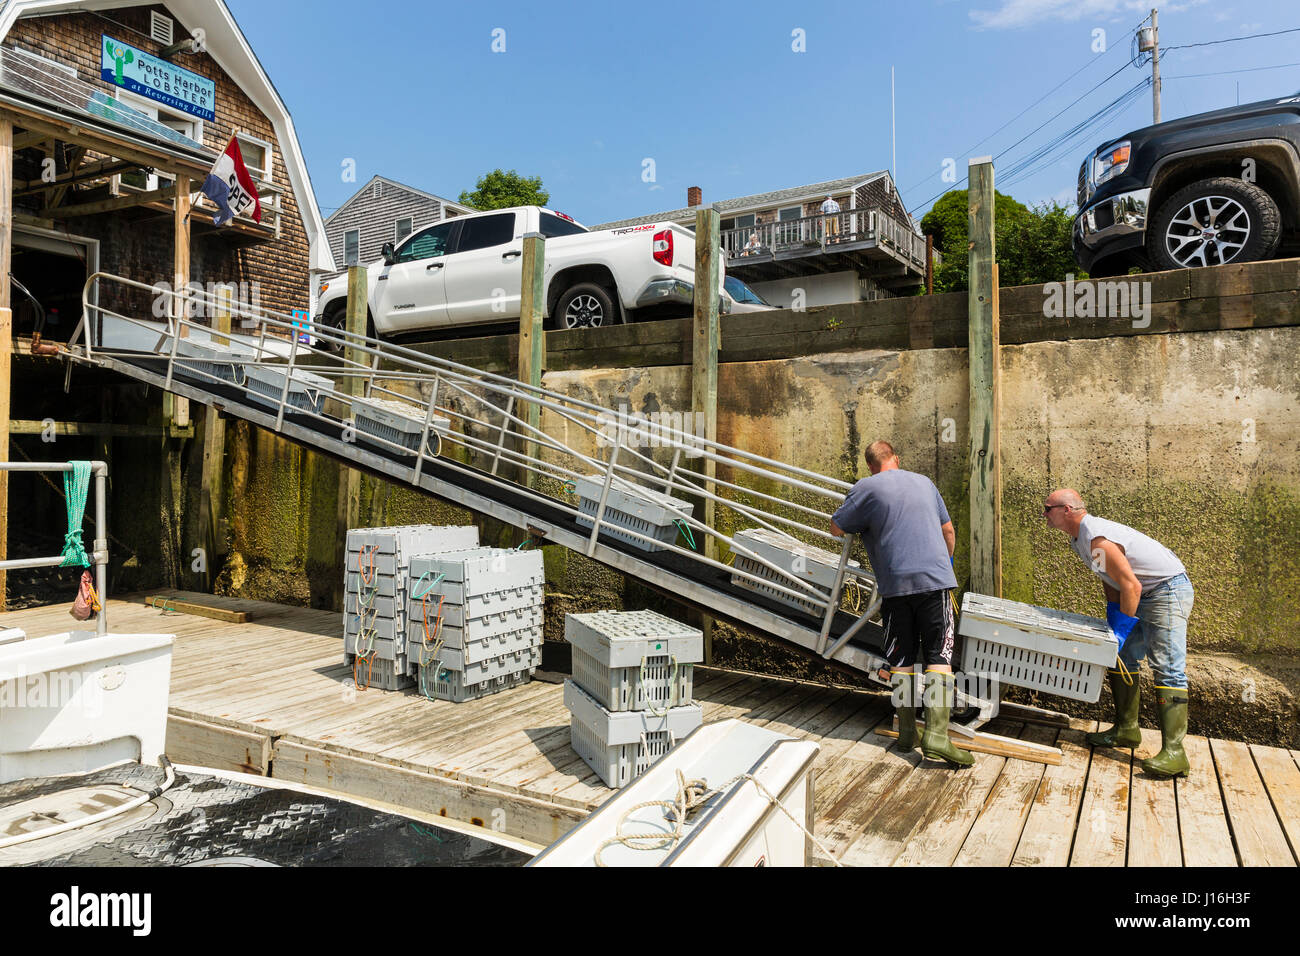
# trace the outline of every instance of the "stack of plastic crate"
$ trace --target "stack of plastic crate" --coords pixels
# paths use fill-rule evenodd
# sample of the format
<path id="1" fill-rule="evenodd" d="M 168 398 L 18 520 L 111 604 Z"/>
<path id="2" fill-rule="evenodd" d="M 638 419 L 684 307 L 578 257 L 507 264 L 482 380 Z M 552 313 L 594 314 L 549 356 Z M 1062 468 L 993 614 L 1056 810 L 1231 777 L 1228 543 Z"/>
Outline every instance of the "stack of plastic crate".
<path id="1" fill-rule="evenodd" d="M 449 554 L 414 559 L 409 567 L 408 631 L 407 656 L 422 692 L 429 698 L 461 703 L 528 682 L 541 662 L 543 631 L 544 575 L 542 551 L 477 548 Z"/>
<path id="2" fill-rule="evenodd" d="M 703 659 L 703 633 L 650 610 L 627 612 L 606 611 L 566 615 L 565 636 L 572 648 L 572 679 L 565 682 L 564 700 L 571 713 L 571 745 L 610 788 L 622 788 L 667 752 L 680 739 L 702 724 L 702 712 L 692 701 L 694 665 Z"/>
<path id="3" fill-rule="evenodd" d="M 407 654 L 407 621 L 408 569 L 415 556 L 461 551 L 478 545 L 477 527 L 419 525 L 387 528 L 350 529 L 347 535 L 344 610 L 345 662 L 352 665 L 357 686 L 396 690 L 413 685 Z"/>

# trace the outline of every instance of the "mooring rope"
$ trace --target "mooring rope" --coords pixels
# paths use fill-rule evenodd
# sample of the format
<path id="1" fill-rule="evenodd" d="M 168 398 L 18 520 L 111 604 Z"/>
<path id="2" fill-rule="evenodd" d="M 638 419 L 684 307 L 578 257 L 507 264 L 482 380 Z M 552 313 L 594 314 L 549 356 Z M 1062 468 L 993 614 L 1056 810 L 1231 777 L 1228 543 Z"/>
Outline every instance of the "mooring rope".
<path id="1" fill-rule="evenodd" d="M 72 470 L 63 474 L 64 490 L 68 523 L 68 530 L 65 536 L 60 567 L 80 566 L 88 568 L 92 561 L 85 551 L 82 528 L 87 500 L 91 473 L 91 461 L 71 461 Z"/>

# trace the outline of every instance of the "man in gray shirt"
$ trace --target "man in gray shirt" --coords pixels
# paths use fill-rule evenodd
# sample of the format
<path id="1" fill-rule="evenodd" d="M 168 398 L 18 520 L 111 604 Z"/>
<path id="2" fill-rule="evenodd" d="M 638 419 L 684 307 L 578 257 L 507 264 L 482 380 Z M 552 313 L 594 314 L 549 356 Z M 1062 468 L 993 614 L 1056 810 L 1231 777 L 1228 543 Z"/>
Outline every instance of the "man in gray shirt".
<path id="1" fill-rule="evenodd" d="M 1108 672 L 1116 713 L 1114 727 L 1086 736 L 1093 746 L 1132 748 L 1140 745 L 1138 670 L 1144 657 L 1149 659 L 1154 671 L 1163 745 L 1159 754 L 1141 761 L 1145 770 L 1156 775 L 1172 777 L 1190 773 L 1183 743 L 1187 726 L 1188 691 L 1185 672 L 1187 625 L 1194 601 L 1194 592 L 1181 561 L 1167 548 L 1133 528 L 1089 514 L 1082 498 L 1075 490 L 1067 488 L 1054 490 L 1044 502 L 1043 514 L 1047 525 L 1069 535 L 1072 549 L 1101 581 L 1107 601 L 1107 622 L 1120 644 L 1119 667 Z"/>
<path id="2" fill-rule="evenodd" d="M 952 564 L 956 533 L 940 493 L 928 477 L 900 469 L 898 456 L 888 441 L 875 441 L 866 449 L 865 458 L 872 476 L 857 481 L 831 519 L 830 530 L 837 537 L 846 532 L 859 534 L 866 548 L 882 601 L 881 612 L 885 630 L 885 656 L 889 664 L 899 722 L 899 747 L 906 751 L 915 746 L 915 666 L 919 656 L 926 662 L 924 681 L 925 729 L 921 743 L 924 757 L 944 760 L 957 767 L 973 764 L 972 754 L 953 746 L 948 734 L 948 720 L 956 691 L 952 669 L 955 626 L 950 590 L 957 586 Z"/>

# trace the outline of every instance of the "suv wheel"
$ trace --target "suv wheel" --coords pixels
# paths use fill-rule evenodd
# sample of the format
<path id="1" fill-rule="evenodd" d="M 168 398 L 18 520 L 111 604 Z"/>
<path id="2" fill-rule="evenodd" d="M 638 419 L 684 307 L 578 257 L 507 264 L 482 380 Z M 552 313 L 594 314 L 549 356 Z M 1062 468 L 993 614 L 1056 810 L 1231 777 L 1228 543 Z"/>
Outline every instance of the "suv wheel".
<path id="1" fill-rule="evenodd" d="M 1275 251 L 1281 236 L 1281 218 L 1279 208 L 1271 196 L 1257 185 L 1229 177 L 1217 177 L 1190 184 L 1166 199 L 1148 225 L 1147 248 L 1156 268 L 1166 270 L 1253 261 L 1268 258 Z"/>
<path id="2" fill-rule="evenodd" d="M 558 330 L 599 327 L 623 323 L 623 317 L 608 290 L 602 286 L 592 283 L 583 283 L 568 289 L 559 299 L 553 318 L 554 327 Z"/>

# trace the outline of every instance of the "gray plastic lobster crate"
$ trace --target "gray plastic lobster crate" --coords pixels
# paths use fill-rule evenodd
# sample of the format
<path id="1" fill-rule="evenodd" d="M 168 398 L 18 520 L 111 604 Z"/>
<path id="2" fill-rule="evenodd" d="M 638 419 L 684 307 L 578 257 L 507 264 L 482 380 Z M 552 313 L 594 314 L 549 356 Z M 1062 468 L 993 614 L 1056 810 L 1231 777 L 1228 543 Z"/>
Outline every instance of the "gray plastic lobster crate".
<path id="1" fill-rule="evenodd" d="M 544 585 L 543 557 L 540 550 L 522 551 L 494 548 L 470 548 L 436 556 L 430 555 L 413 559 L 409 565 L 410 593 L 414 597 L 438 575 L 443 575 L 434 593 L 442 595 L 445 603 L 465 605 L 468 598 L 483 597 L 498 605 L 491 610 L 502 610 L 527 604 L 523 590 Z M 503 592 L 513 592 L 521 603 L 511 604 L 503 603 L 494 596 Z"/>
<path id="2" fill-rule="evenodd" d="M 660 717 L 645 711 L 611 713 L 572 680 L 565 680 L 564 701 L 571 714 L 571 746 L 609 787 L 617 789 L 627 784 L 669 751 L 674 744 L 702 724 L 702 710 L 696 705 L 673 707 Z"/>
<path id="3" fill-rule="evenodd" d="M 458 582 L 441 582 L 435 587 L 428 588 L 428 614 L 436 615 L 438 598 L 442 597 L 443 624 L 462 627 L 469 621 L 505 620 L 510 614 L 523 615 L 527 610 L 542 608 L 544 601 L 544 585 L 540 583 L 464 597 L 462 584 Z M 430 583 L 429 579 L 419 585 L 422 577 L 412 575 L 411 580 L 412 595 L 407 604 L 408 619 L 415 621 L 423 618 L 425 601 L 424 590 Z"/>
<path id="4" fill-rule="evenodd" d="M 419 675 L 420 685 L 437 699 L 457 703 L 462 703 L 478 699 L 528 683 L 532 679 L 533 667 L 491 678 L 472 684 L 467 684 L 463 673 L 446 668 L 440 664 L 433 666 L 421 666 Z"/>
<path id="5" fill-rule="evenodd" d="M 376 559 L 382 556 L 396 556 L 397 560 L 382 568 L 376 563 L 376 570 L 389 574 L 397 574 L 399 567 L 404 569 L 412 557 L 478 548 L 478 532 L 475 526 L 410 525 L 389 527 L 348 529 L 346 545 L 350 558 L 364 549 L 375 548 Z M 355 564 L 349 562 L 348 569 L 355 569 Z"/>
<path id="6" fill-rule="evenodd" d="M 537 626 L 466 642 L 459 638 L 453 643 L 450 639 L 450 630 L 444 627 L 438 636 L 444 640 L 438 657 L 449 669 L 465 671 L 467 666 L 522 651 L 527 651 L 543 646 L 543 633 L 541 627 Z M 406 654 L 409 661 L 418 662 L 427 651 L 423 637 L 408 637 Z"/>
<path id="7" fill-rule="evenodd" d="M 1119 645 L 1104 621 L 1078 614 L 1048 609 L 967 591 L 963 601 L 959 632 L 963 637 L 962 672 L 996 676 L 1001 682 L 1087 702 L 1098 701 L 1107 668 L 1115 667 Z"/>
<path id="8" fill-rule="evenodd" d="M 605 510 L 601 518 L 601 533 L 645 551 L 659 551 L 676 541 L 679 529 L 673 520 L 682 520 L 693 515 L 694 504 L 617 478 L 609 489 Z M 579 513 L 576 517 L 577 525 L 589 528 L 594 527 L 605 478 L 599 474 L 576 479 L 574 483 L 579 500 Z M 650 542 L 630 537 L 627 530 L 655 539 Z"/>
<path id="9" fill-rule="evenodd" d="M 419 407 L 394 400 L 377 398 L 353 397 L 350 402 L 358 433 L 393 443 L 415 453 L 424 429 L 425 411 Z M 445 434 L 450 426 L 450 420 L 433 414 L 430 419 L 430 433 Z"/>
<path id="10" fill-rule="evenodd" d="M 299 410 L 321 414 L 325 400 L 334 385 L 328 378 L 295 368 L 290 376 L 286 404 Z M 287 366 L 261 366 L 247 366 L 245 382 L 247 397 L 254 402 L 277 409 L 285 386 Z"/>
<path id="11" fill-rule="evenodd" d="M 486 639 L 495 635 L 508 634 L 522 629 L 541 628 L 543 621 L 543 609 L 540 594 L 537 603 L 526 606 L 482 615 L 465 620 L 461 614 L 464 606 L 444 604 L 441 629 L 441 636 L 447 645 L 460 647 L 465 639 L 472 642 Z M 424 633 L 424 615 L 421 601 L 411 601 L 409 605 L 410 636 L 413 640 Z M 436 623 L 436 599 L 429 603 L 429 618 L 428 627 L 431 632 Z"/>
<path id="12" fill-rule="evenodd" d="M 176 355 L 185 361 L 177 366 L 177 371 L 197 373 L 197 377 L 206 381 L 216 380 L 241 385 L 245 384 L 247 366 L 236 363 L 240 361 L 250 362 L 256 358 L 256 352 L 252 349 L 233 342 L 222 346 L 210 339 L 202 341 L 183 337 L 176 342 Z"/>
<path id="13" fill-rule="evenodd" d="M 402 690 L 414 686 L 415 681 L 407 672 L 407 664 L 405 660 L 386 660 L 376 656 L 370 660 L 369 664 L 363 662 L 354 670 L 358 678 L 357 685 L 358 689 L 376 689 L 392 691 Z M 345 664 L 354 665 L 354 655 L 345 655 Z"/>
<path id="14" fill-rule="evenodd" d="M 737 531 L 733 536 L 733 541 L 794 576 L 825 592 L 828 600 L 838 569 L 839 555 L 811 546 L 790 536 L 762 528 Z M 732 584 L 818 616 L 826 611 L 809 600 L 793 597 L 733 573 Z M 736 570 L 747 572 L 789 589 L 798 591 L 796 584 L 765 565 L 736 549 L 733 564 Z M 850 559 L 849 566 L 859 568 L 859 562 Z"/>
<path id="15" fill-rule="evenodd" d="M 692 703 L 694 664 L 703 660 L 703 633 L 651 610 L 625 612 L 607 611 L 565 615 L 565 638 L 572 648 L 572 674 L 575 681 L 609 711 L 614 712 L 663 709 Z"/>

